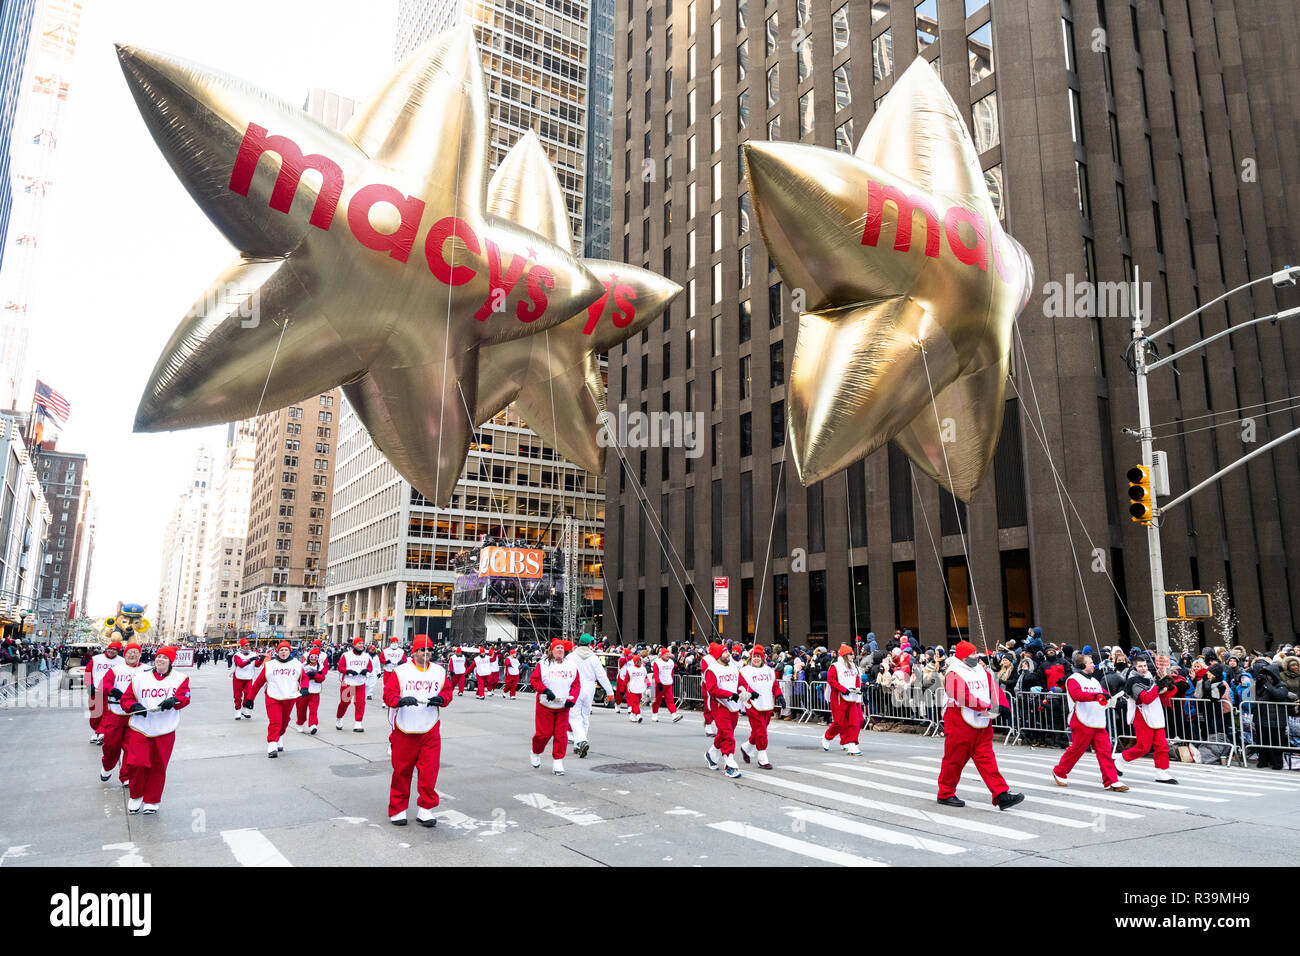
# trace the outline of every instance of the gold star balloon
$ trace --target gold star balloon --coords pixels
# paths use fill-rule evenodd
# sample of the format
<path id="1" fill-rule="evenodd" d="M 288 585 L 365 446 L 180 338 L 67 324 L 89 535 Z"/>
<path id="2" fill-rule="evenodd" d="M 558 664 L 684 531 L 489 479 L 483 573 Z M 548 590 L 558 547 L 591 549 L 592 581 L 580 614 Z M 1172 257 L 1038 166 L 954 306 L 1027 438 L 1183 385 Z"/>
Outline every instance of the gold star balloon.
<path id="1" fill-rule="evenodd" d="M 213 425 L 292 404 L 341 385 L 373 439 L 399 473 L 436 504 L 448 503 L 468 450 L 479 379 L 496 377 L 491 366 L 480 369 L 480 347 L 537 334 L 568 319 L 604 295 L 602 283 L 565 248 L 486 210 L 486 103 L 479 54 L 469 26 L 443 33 L 404 61 L 341 134 L 245 82 L 183 60 L 119 45 L 120 61 L 146 125 L 178 178 L 239 254 L 177 327 L 151 375 L 136 415 L 137 432 Z"/>
<path id="2" fill-rule="evenodd" d="M 1025 250 L 1002 230 L 962 116 L 930 65 L 918 59 L 897 81 L 873 117 L 855 155 L 795 143 L 759 142 L 746 144 L 745 156 L 753 206 L 766 246 L 786 284 L 805 298 L 787 390 L 790 447 L 797 474 L 805 486 L 831 476 L 893 439 L 925 473 L 967 501 L 992 462 L 1001 426 L 1012 326 L 1032 286 L 1032 265 Z"/>
<path id="3" fill-rule="evenodd" d="M 567 458 L 593 473 L 604 473 L 606 449 L 596 440 L 605 407 L 605 387 L 598 363 L 598 354 L 640 332 L 666 310 L 682 287 L 657 274 L 630 265 L 602 260 L 583 259 L 581 263 L 601 281 L 606 294 L 559 326 L 538 335 L 484 347 L 480 355 L 493 368 L 493 379 L 480 381 L 475 424 L 484 422 L 512 402 L 528 425 Z M 488 186 L 488 210 L 544 236 L 562 249 L 571 249 L 569 216 L 563 193 L 542 144 L 531 131 L 515 143 L 494 174 Z"/>

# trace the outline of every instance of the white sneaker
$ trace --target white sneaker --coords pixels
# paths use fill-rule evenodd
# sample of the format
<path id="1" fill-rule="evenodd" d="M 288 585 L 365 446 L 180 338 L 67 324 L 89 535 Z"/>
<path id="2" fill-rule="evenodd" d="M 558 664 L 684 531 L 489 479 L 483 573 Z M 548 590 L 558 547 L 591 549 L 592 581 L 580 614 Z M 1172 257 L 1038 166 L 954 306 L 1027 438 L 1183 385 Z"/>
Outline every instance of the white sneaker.
<path id="1" fill-rule="evenodd" d="M 417 823 L 425 827 L 436 827 L 437 823 L 437 819 L 432 808 L 418 808 L 417 813 Z"/>
<path id="2" fill-rule="evenodd" d="M 540 754 L 531 754 L 530 759 L 531 766 L 534 768 L 539 768 L 541 764 L 541 758 Z"/>
<path id="3" fill-rule="evenodd" d="M 557 759 L 553 761 L 553 774 L 558 776 L 566 774 L 565 773 L 562 760 Z"/>
<path id="4" fill-rule="evenodd" d="M 143 806 L 143 798 L 129 798 L 127 810 L 131 814 L 139 814 Z"/>
<path id="5" fill-rule="evenodd" d="M 654 722 L 659 722 L 659 718 L 657 713 L 653 713 L 651 718 L 653 723 Z"/>
<path id="6" fill-rule="evenodd" d="M 391 744 L 389 744 L 387 748 L 387 756 L 391 757 L 392 755 L 392 751 Z"/>
<path id="7" fill-rule="evenodd" d="M 316 735 L 318 729 L 317 725 L 311 725 L 309 731 L 308 730 L 309 735 Z"/>
<path id="8" fill-rule="evenodd" d="M 720 766 L 719 762 L 714 756 L 717 752 L 715 748 L 710 748 L 705 755 L 706 763 L 711 770 L 718 770 Z"/>
<path id="9" fill-rule="evenodd" d="M 670 722 L 677 722 L 683 719 L 683 714 L 679 712 L 673 715 Z"/>
<path id="10" fill-rule="evenodd" d="M 305 724 L 295 724 L 295 730 L 300 733 L 305 733 L 307 728 Z"/>
<path id="11" fill-rule="evenodd" d="M 396 826 L 407 826 L 407 815 L 406 810 L 403 810 L 398 813 L 390 816 L 390 823 Z"/>
<path id="12" fill-rule="evenodd" d="M 830 752 L 830 741 L 823 737 L 821 741 L 821 746 L 824 752 Z"/>
<path id="13" fill-rule="evenodd" d="M 337 730 L 343 730 L 343 720 L 340 718 L 336 720 L 335 726 Z"/>
<path id="14" fill-rule="evenodd" d="M 112 771 L 111 770 L 107 771 L 101 771 L 99 776 L 100 782 L 106 782 L 110 779 L 112 775 Z"/>
<path id="15" fill-rule="evenodd" d="M 242 719 L 242 711 L 238 708 L 235 713 L 235 718 L 238 722 L 238 720 Z"/>
<path id="16" fill-rule="evenodd" d="M 847 746 L 846 749 L 849 755 L 856 756 L 861 756 L 862 752 L 858 744 L 854 743 Z"/>
<path id="17" fill-rule="evenodd" d="M 353 732 L 358 733 L 364 732 L 364 728 L 361 721 L 355 721 L 354 723 Z"/>
<path id="18" fill-rule="evenodd" d="M 143 814 L 155 814 L 158 812 L 159 804 L 149 804 L 147 803 L 143 805 Z"/>
<path id="19" fill-rule="evenodd" d="M 278 754 L 278 748 L 276 742 L 269 742 L 267 746 L 267 756 L 270 758 L 275 758 Z"/>
<path id="20" fill-rule="evenodd" d="M 1053 771 L 1051 776 L 1057 785 L 1063 787 L 1067 786 L 1067 782 L 1066 778 L 1059 776 Z"/>
<path id="21" fill-rule="evenodd" d="M 276 742 L 278 751 L 284 751 L 284 746 L 281 740 Z"/>
<path id="22" fill-rule="evenodd" d="M 1171 784 L 1175 784 L 1178 782 L 1167 769 L 1163 770 L 1157 769 L 1155 777 L 1155 782 Z"/>
<path id="23" fill-rule="evenodd" d="M 712 724 L 706 723 L 704 726 L 704 733 L 709 736 L 714 736 L 716 733 L 716 729 Z"/>

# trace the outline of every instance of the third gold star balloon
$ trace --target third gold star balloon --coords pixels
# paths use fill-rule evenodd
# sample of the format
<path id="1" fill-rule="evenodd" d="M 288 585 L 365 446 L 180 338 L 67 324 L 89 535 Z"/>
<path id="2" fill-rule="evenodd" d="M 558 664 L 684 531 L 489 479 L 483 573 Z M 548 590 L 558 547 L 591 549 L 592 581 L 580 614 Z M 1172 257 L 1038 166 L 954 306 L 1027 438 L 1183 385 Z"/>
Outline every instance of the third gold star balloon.
<path id="1" fill-rule="evenodd" d="M 441 34 L 402 63 L 341 134 L 239 79 L 165 55 L 122 46 L 118 56 L 142 115 L 160 150 L 196 202 L 237 250 L 238 256 L 182 321 L 159 358 L 136 414 L 137 432 L 221 423 L 288 406 L 339 385 L 394 468 L 432 502 L 445 506 L 460 475 L 471 438 L 479 381 L 496 377 L 480 360 L 481 347 L 534 335 L 571 318 L 605 294 L 601 282 L 564 247 L 486 210 L 487 111 L 481 64 L 471 28 L 463 26 Z"/>
<path id="2" fill-rule="evenodd" d="M 1002 230 L 962 115 L 930 66 L 919 59 L 899 79 L 879 107 L 854 155 L 795 143 L 759 142 L 746 144 L 745 156 L 753 206 L 767 248 L 788 288 L 801 291 L 804 302 L 787 390 L 790 450 L 799 479 L 805 486 L 829 477 L 893 439 L 925 473 L 967 501 L 991 464 L 1000 431 L 1013 323 L 1028 298 L 1033 272 L 1027 252 Z"/>

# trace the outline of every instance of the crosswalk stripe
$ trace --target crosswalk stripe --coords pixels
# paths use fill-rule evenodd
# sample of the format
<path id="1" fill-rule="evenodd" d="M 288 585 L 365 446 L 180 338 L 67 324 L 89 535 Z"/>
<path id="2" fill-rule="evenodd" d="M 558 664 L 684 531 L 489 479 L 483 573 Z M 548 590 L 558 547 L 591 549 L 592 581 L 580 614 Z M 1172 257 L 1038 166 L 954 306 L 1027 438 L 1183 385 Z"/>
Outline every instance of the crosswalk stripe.
<path id="1" fill-rule="evenodd" d="M 250 828 L 221 831 L 220 835 L 231 851 L 240 865 L 247 867 L 291 867 L 292 863 L 280 853 L 271 840 L 258 830 Z"/>
<path id="2" fill-rule="evenodd" d="M 1133 791 L 1122 793 L 1101 790 L 1098 785 L 1098 793 L 1081 792 L 1077 790 L 1071 792 L 1072 797 L 1088 800 L 1097 800 L 1137 805 L 1155 809 L 1174 810 L 1188 810 L 1188 806 L 1154 801 L 1141 796 L 1133 796 Z M 1024 789 L 1038 790 L 1059 793 L 1063 790 L 1054 783 L 1050 785 L 1031 783 L 1020 777 L 1013 779 L 1004 775 L 1009 783 Z M 914 770 L 923 769 L 915 763 L 896 761 L 880 761 L 889 765 L 904 767 L 908 767 Z M 931 764 L 941 763 L 938 758 L 918 758 L 912 759 Z M 967 770 L 964 776 L 971 776 L 973 771 Z"/>
<path id="3" fill-rule="evenodd" d="M 899 795 L 917 797 L 928 800 L 936 799 L 932 793 L 883 783 L 875 780 L 865 780 L 817 769 L 792 767 L 792 771 L 811 774 L 838 782 Z M 1017 809 L 1015 815 L 1019 819 L 1030 819 L 1070 828 L 1083 829 L 1091 826 L 1092 822 L 1031 811 Z M 1001 812 L 989 802 L 976 799 L 968 802 L 967 806 L 972 809 L 994 812 Z"/>
<path id="4" fill-rule="evenodd" d="M 1253 790 L 1263 790 L 1281 793 L 1293 793 L 1300 790 L 1300 784 L 1290 784 L 1267 778 L 1259 770 L 1250 770 L 1245 767 L 1221 767 L 1205 766 L 1198 763 L 1170 763 L 1169 769 L 1181 779 L 1195 780 L 1197 786 L 1213 786 L 1247 787 Z M 1057 757 L 1039 757 L 1030 753 L 1017 753 L 1007 756 L 1005 760 L 1015 760 L 1038 766 L 1053 767 L 1057 761 Z M 1138 763 L 1127 763 L 1121 767 L 1127 777 L 1130 766 L 1140 774 L 1154 774 L 1153 770 Z M 998 754 L 998 760 L 1004 760 L 1003 754 Z"/>
<path id="5" fill-rule="evenodd" d="M 1261 792 L 1233 789 L 1226 787 L 1207 787 L 1179 782 L 1179 794 L 1186 792 L 1220 794 L 1257 797 L 1263 795 Z M 1154 773 L 1149 773 L 1133 768 L 1129 765 L 1121 765 L 1126 779 L 1139 779 L 1143 783 L 1155 783 Z M 1016 758 L 999 758 L 1001 763 L 1037 768 L 1039 764 L 1020 760 Z M 1094 774 L 1091 768 L 1076 767 L 1071 774 L 1078 774 L 1082 769 L 1082 776 L 1100 781 L 1099 773 Z"/>
<path id="6" fill-rule="evenodd" d="M 538 793 L 516 794 L 515 799 L 529 806 L 559 817 L 569 823 L 581 826 L 587 826 L 603 822 L 601 817 L 585 808 L 581 809 L 557 803 L 543 794 Z"/>
<path id="7" fill-rule="evenodd" d="M 844 866 L 865 867 L 886 867 L 886 863 L 809 843 L 747 824 L 734 821 L 723 821 L 717 823 L 707 824 L 710 828 L 735 835 L 827 863 L 832 863 Z"/>
<path id="8" fill-rule="evenodd" d="M 1265 788 L 1283 791 L 1300 791 L 1300 783 L 1292 784 L 1266 775 L 1266 771 L 1260 771 L 1245 767 L 1224 767 L 1177 762 L 1171 764 L 1171 770 L 1190 779 L 1195 776 L 1198 783 L 1212 783 L 1231 779 L 1233 784 L 1256 788 Z M 1040 755 L 1032 751 L 1016 748 L 1014 754 L 1007 754 L 1008 757 L 1042 764 L 1050 768 L 1059 758 L 1048 753 Z M 1146 769 L 1140 765 L 1130 765 L 1140 770 Z M 1003 753 L 999 752 L 998 758 L 1003 759 Z"/>
<path id="9" fill-rule="evenodd" d="M 1079 810 L 1095 814 L 1099 813 L 1121 819 L 1142 819 L 1142 814 L 1110 807 L 1096 807 L 1065 800 L 1041 797 L 1034 795 L 1033 804 Z M 873 774 L 915 782 L 928 783 L 935 782 L 931 777 L 919 777 L 883 769 L 869 765 L 853 765 L 833 763 L 829 765 L 862 773 Z M 973 785 L 973 781 L 962 780 L 963 785 Z M 1015 812 L 1017 816 L 1023 814 L 1018 808 Z"/>
<path id="10" fill-rule="evenodd" d="M 771 775 L 760 778 L 763 783 L 805 794 L 891 814 L 899 817 L 922 821 L 930 824 L 977 832 L 989 836 L 1015 840 L 1031 840 L 1037 838 L 1033 833 L 929 811 L 907 806 L 869 799 L 855 794 L 813 786 Z"/>
<path id="11" fill-rule="evenodd" d="M 946 855 L 965 853 L 965 848 L 941 841 L 918 836 L 852 820 L 821 811 L 801 809 L 788 810 L 786 815 L 798 820 L 823 826 L 856 836 L 900 846 Z"/>
<path id="12" fill-rule="evenodd" d="M 122 843 L 102 845 L 102 850 L 109 851 L 124 851 L 124 855 L 120 856 L 115 862 L 118 867 L 148 867 L 152 865 L 145 861 L 140 851 L 132 841 Z"/>

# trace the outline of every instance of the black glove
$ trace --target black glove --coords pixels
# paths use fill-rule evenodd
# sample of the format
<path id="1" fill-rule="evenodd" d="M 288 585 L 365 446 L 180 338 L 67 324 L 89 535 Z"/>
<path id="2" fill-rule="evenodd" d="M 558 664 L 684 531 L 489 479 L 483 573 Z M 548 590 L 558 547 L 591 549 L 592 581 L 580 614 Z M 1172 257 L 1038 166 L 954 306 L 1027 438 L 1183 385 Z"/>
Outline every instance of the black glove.
<path id="1" fill-rule="evenodd" d="M 115 687 L 108 692 L 107 696 L 114 701 L 120 701 L 124 693 L 119 689 Z"/>
<path id="2" fill-rule="evenodd" d="M 775 704 L 783 709 L 786 707 L 786 703 L 784 697 L 778 694 L 775 698 Z"/>
<path id="3" fill-rule="evenodd" d="M 252 710 L 254 709 L 254 703 L 250 700 L 245 700 L 242 705 L 243 709 Z"/>
<path id="4" fill-rule="evenodd" d="M 552 701 L 556 699 L 555 693 L 548 688 L 543 692 L 547 700 Z"/>
<path id="5" fill-rule="evenodd" d="M 566 700 L 564 705 L 566 709 L 574 707 L 575 701 L 571 700 Z"/>
<path id="6" fill-rule="evenodd" d="M 409 696 L 404 696 L 399 699 L 398 706 L 400 707 L 413 706 L 417 706 L 419 702 L 415 697 Z"/>
<path id="7" fill-rule="evenodd" d="M 175 697 L 169 697 L 161 702 L 159 705 L 159 710 L 169 710 L 174 708 L 178 702 Z"/>
<path id="8" fill-rule="evenodd" d="M 127 712 L 132 715 L 137 714 L 143 714 L 147 712 L 147 708 L 142 704 L 137 702 L 131 706 L 131 707 Z"/>
<path id="9" fill-rule="evenodd" d="M 314 675 L 318 670 L 314 667 L 308 667 L 305 669 L 305 673 L 310 676 L 310 675 Z"/>
<path id="10" fill-rule="evenodd" d="M 349 669 L 345 671 L 345 676 L 357 676 L 357 672 Z"/>
<path id="11" fill-rule="evenodd" d="M 426 701 L 426 706 L 440 707 L 444 707 L 447 705 L 447 701 L 441 695 L 437 695 Z"/>
<path id="12" fill-rule="evenodd" d="M 308 688 L 302 687 L 299 692 L 299 697 L 306 697 L 310 695 L 310 692 Z"/>
<path id="13" fill-rule="evenodd" d="M 739 693 L 734 693 L 730 696 L 729 700 L 733 702 L 738 702 L 740 697 Z"/>

